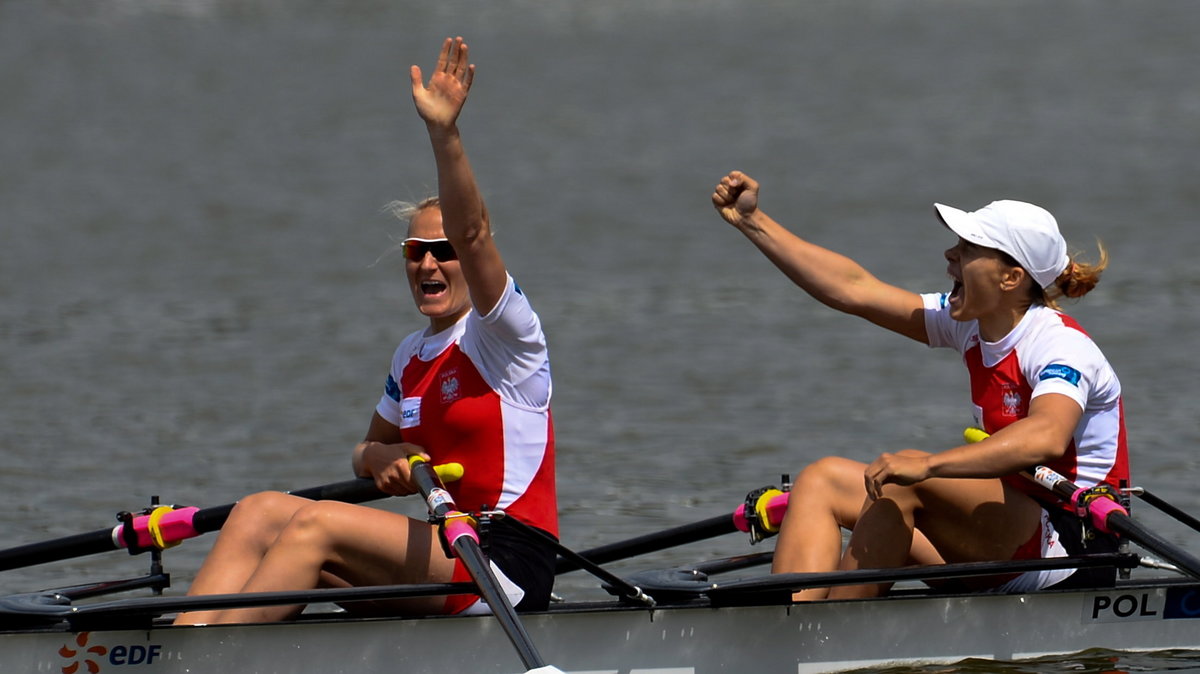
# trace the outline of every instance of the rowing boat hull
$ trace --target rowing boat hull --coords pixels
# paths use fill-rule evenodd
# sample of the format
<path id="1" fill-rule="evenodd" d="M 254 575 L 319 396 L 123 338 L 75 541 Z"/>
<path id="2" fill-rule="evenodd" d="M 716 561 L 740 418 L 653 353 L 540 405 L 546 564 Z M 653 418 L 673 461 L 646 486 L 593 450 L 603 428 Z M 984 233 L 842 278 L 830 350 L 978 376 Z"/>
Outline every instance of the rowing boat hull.
<path id="1" fill-rule="evenodd" d="M 1048 592 L 1020 595 L 896 596 L 883 599 L 780 606 L 628 608 L 596 604 L 522 616 L 524 624 L 548 662 L 574 673 L 707 674 L 738 672 L 821 672 L 898 664 L 955 662 L 968 658 L 1013 660 L 1099 648 L 1139 651 L 1200 648 L 1200 584 L 1168 582 L 1124 585 L 1109 591 Z M 190 627 L 157 626 L 151 629 L 71 631 L 64 629 L 0 632 L 0 662 L 7 673 L 247 674 L 252 673 L 508 673 L 524 671 L 501 627 L 490 617 L 445 617 L 416 619 L 308 619 L 286 624 Z"/>

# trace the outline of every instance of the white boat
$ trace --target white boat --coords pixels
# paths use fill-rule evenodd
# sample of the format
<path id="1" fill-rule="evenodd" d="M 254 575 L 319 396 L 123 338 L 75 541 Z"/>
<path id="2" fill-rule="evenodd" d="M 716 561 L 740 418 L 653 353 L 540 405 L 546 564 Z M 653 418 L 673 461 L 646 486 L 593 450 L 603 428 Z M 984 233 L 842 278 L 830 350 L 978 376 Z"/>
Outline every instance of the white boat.
<path id="1" fill-rule="evenodd" d="M 523 625 L 547 662 L 573 674 L 706 674 L 722 672 L 824 672 L 919 663 L 953 663 L 969 658 L 1016 660 L 1102 648 L 1122 651 L 1200 650 L 1200 581 L 1150 572 L 1150 577 L 1120 581 L 1112 588 L 1008 594 L 941 594 L 908 585 L 881 599 L 791 604 L 773 576 L 719 583 L 700 575 L 646 591 L 664 597 L 654 608 L 620 601 L 557 604 L 545 612 L 521 614 Z M 149 597 L 75 604 L 42 592 L 2 601 L 5 627 L 0 633 L 0 668 L 8 674 L 134 672 L 149 674 L 350 673 L 510 673 L 526 671 L 500 624 L 491 616 L 364 619 L 333 611 L 311 611 L 293 623 L 176 627 L 165 621 L 171 612 L 194 607 L 202 598 Z M 316 601 L 390 594 L 400 587 L 262 595 L 274 604 L 301 599 Z M 901 569 L 894 577 L 932 574 L 930 570 Z M 208 600 L 247 602 L 245 595 Z M 446 586 L 427 586 L 415 592 L 444 590 Z M 991 565 L 980 569 L 993 574 L 1003 566 Z M 658 575 L 687 577 L 685 570 Z M 971 565 L 949 567 L 951 575 Z"/>
<path id="2" fill-rule="evenodd" d="M 560 550 L 559 573 L 583 567 L 602 579 L 613 600 L 555 603 L 548 611 L 520 614 L 518 623 L 544 662 L 569 674 L 679 674 L 827 672 L 919 664 L 953 663 L 972 658 L 1006 661 L 1071 654 L 1094 649 L 1140 652 L 1183 650 L 1200 652 L 1200 560 L 1142 528 L 1121 510 L 1119 516 L 1127 536 L 1168 563 L 1127 551 L 1053 560 L 1030 560 L 806 574 L 771 575 L 751 570 L 770 560 L 769 552 L 619 578 L 597 565 L 747 527 L 741 507 L 734 513 L 578 553 Z M 334 602 L 471 591 L 470 584 L 405 586 L 191 597 L 160 596 L 113 598 L 114 593 L 164 588 L 170 581 L 153 563 L 150 575 L 130 580 L 0 597 L 0 672 L 12 673 L 262 674 L 505 673 L 533 671 L 511 626 L 493 616 L 451 616 L 408 618 L 358 618 L 334 608 Z M 1122 572 L 1115 586 L 1003 594 L 955 594 L 931 589 L 918 581 L 1065 567 L 1115 567 Z M 177 612 L 202 608 L 305 603 L 310 607 L 296 622 L 174 627 L 169 620 Z M 109 543 L 103 531 L 0 552 L 0 569 L 93 552 L 101 546 L 118 547 L 123 535 L 115 529 Z M 791 603 L 793 589 L 895 581 L 893 592 L 876 599 Z M 1168 514 L 1198 530 L 1200 522 L 1176 510 Z"/>

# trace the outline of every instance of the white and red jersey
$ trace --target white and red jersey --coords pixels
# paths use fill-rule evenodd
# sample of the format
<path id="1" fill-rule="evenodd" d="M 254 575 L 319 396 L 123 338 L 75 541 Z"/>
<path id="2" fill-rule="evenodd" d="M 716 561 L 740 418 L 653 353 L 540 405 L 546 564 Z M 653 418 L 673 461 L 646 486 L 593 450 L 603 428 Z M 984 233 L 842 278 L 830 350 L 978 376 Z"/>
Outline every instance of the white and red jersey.
<path id="1" fill-rule="evenodd" d="M 400 428 L 403 440 L 421 446 L 436 464 L 456 461 L 464 466 L 464 478 L 446 485 L 459 508 L 467 511 L 496 508 L 525 523 L 558 536 L 553 428 L 550 410 L 551 381 L 547 347 L 538 317 L 510 275 L 503 297 L 485 317 L 473 309 L 453 327 L 431 335 L 428 329 L 411 334 L 395 350 L 386 389 L 376 408 L 382 418 Z"/>
<path id="2" fill-rule="evenodd" d="M 981 340 L 977 321 L 958 322 L 950 317 L 945 294 L 923 294 L 926 328 L 930 347 L 956 347 L 968 368 L 976 423 L 989 434 L 1027 416 L 1031 399 L 1049 393 L 1062 393 L 1078 403 L 1083 413 L 1064 456 L 1046 464 L 1084 489 L 1104 482 L 1116 487 L 1130 478 L 1120 381 L 1100 350 L 1073 318 L 1041 305 L 1031 306 L 1016 327 L 997 343 Z M 1007 476 L 1006 482 L 1044 502 L 1046 492 L 1021 476 Z"/>

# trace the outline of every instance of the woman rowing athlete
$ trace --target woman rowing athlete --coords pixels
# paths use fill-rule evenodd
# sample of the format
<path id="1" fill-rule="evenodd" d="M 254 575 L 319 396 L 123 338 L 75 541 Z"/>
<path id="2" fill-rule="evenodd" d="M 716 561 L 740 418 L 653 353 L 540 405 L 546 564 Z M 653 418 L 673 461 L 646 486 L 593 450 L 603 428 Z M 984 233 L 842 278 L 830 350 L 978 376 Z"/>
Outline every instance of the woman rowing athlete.
<path id="1" fill-rule="evenodd" d="M 557 536 L 553 433 L 550 410 L 551 383 L 546 343 L 537 315 L 506 269 L 492 236 L 489 220 L 456 126 L 474 76 L 466 42 L 447 38 L 427 87 L 417 66 L 411 68 L 412 95 L 418 113 L 426 123 L 437 166 L 440 197 L 395 211 L 409 223 L 402 249 L 408 282 L 417 309 L 429 319 L 429 327 L 405 338 L 395 352 L 385 388 L 364 438 L 353 450 L 353 470 L 393 496 L 414 493 L 407 456 L 418 453 L 435 464 L 458 462 L 465 468 L 462 480 L 446 484 L 456 503 L 504 510 L 509 517 Z M 372 585 L 467 581 L 466 569 L 443 553 L 436 529 L 425 521 L 367 507 L 268 492 L 250 496 L 238 503 L 190 588 L 189 595 Z M 490 530 L 489 553 L 493 570 L 519 611 L 546 608 L 554 576 L 554 551 L 530 542 L 519 530 L 498 524 Z M 350 611 L 430 614 L 485 610 L 472 595 L 347 604 Z M 185 613 L 176 620 L 181 624 L 276 621 L 296 616 L 302 605 Z"/>
<path id="2" fill-rule="evenodd" d="M 731 172 L 717 184 L 711 199 L 722 217 L 749 238 L 781 271 L 818 301 L 928 345 L 958 349 L 967 365 L 977 424 L 992 435 L 980 442 L 931 453 L 912 449 L 882 454 L 868 465 L 836 456 L 821 459 L 804 468 L 794 483 L 774 557 L 773 572 L 812 572 L 944 563 L 1057 557 L 1114 543 L 1110 540 L 1085 542 L 1078 519 L 1020 473 L 1033 465 L 1046 464 L 1084 488 L 1104 484 L 1116 487 L 1129 476 L 1120 383 L 1101 352 L 1075 321 L 1057 310 L 1056 297 L 1081 297 L 1094 287 L 1108 259 L 1102 246 L 1098 265 L 1072 261 L 1052 215 L 1034 204 L 999 200 L 971 213 L 937 203 L 936 215 L 959 239 L 945 254 L 954 287 L 950 293 L 919 295 L 882 282 L 852 260 L 799 238 L 758 208 L 759 183 L 739 172 Z M 967 581 L 969 588 L 1022 591 L 1082 580 L 1067 569 Z M 798 600 L 876 596 L 887 591 L 888 584 L 805 590 L 796 594 Z M 853 532 L 843 552 L 840 527 Z"/>

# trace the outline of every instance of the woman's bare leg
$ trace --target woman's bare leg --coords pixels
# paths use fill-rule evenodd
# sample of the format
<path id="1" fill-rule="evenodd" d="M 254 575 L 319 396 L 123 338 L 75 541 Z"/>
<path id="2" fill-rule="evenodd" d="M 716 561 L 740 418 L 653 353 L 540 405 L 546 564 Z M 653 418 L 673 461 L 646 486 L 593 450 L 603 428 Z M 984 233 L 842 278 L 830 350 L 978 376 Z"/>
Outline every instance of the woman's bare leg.
<path id="1" fill-rule="evenodd" d="M 250 592 L 310 589 L 320 586 L 323 572 L 328 572 L 352 585 L 403 584 L 450 581 L 455 563 L 446 557 L 436 539 L 437 531 L 428 523 L 401 515 L 367 507 L 321 500 L 299 509 L 240 590 Z M 265 622 L 287 619 L 298 614 L 303 606 L 273 606 L 220 611 L 211 622 Z M 444 596 L 388 602 L 396 612 L 419 613 L 437 613 L 444 605 Z"/>
<path id="2" fill-rule="evenodd" d="M 826 457 L 806 466 L 796 478 L 789 494 L 789 502 L 776 545 L 772 568 L 773 573 L 832 571 L 837 568 L 842 548 L 841 528 L 853 528 L 866 496 L 863 475 L 866 464 L 839 457 Z M 825 598 L 829 590 L 825 588 L 813 588 L 794 594 L 795 600 L 813 600 Z"/>
<path id="3" fill-rule="evenodd" d="M 947 562 L 989 561 L 1010 559 L 1017 549 L 1033 535 L 1040 523 L 1040 506 L 1032 499 L 1004 484 L 1001 480 L 931 479 L 911 486 L 885 485 L 882 498 L 867 504 L 853 531 L 850 541 L 839 563 L 839 569 L 888 568 L 903 566 L 911 557 L 915 529 L 919 529 Z M 829 597 L 834 598 L 872 597 L 886 592 L 890 583 L 832 588 Z"/>
<path id="4" fill-rule="evenodd" d="M 270 547 L 289 522 L 295 512 L 313 501 L 277 492 L 262 492 L 246 497 L 237 503 L 220 532 L 217 539 L 188 590 L 188 596 L 239 592 L 254 572 Z M 204 624 L 212 621 L 217 611 L 195 611 L 181 614 L 176 619 L 175 624 Z"/>
<path id="5" fill-rule="evenodd" d="M 787 513 L 782 523 L 772 567 L 772 573 L 803 572 L 824 572 L 836 570 L 842 557 L 842 529 L 853 530 L 866 507 L 867 496 L 864 479 L 866 464 L 839 457 L 825 457 L 805 467 L 794 482 L 790 493 Z M 908 556 L 911 563 L 930 564 L 941 563 L 941 557 L 925 537 L 918 531 L 912 539 Z M 795 601 L 811 601 L 825 598 L 829 593 L 829 588 L 813 588 L 794 593 Z"/>

